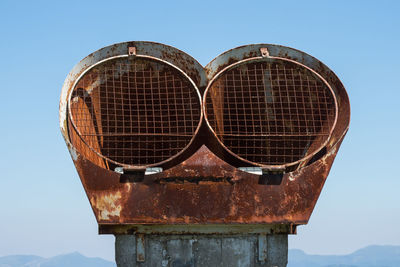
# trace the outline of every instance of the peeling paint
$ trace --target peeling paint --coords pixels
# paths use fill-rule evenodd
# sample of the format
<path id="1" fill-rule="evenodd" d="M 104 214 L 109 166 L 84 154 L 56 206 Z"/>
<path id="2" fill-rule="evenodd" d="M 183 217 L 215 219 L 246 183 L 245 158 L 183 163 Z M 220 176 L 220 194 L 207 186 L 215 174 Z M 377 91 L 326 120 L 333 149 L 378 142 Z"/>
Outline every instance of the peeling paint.
<path id="1" fill-rule="evenodd" d="M 96 209 L 100 211 L 99 216 L 100 220 L 108 220 L 113 216 L 119 217 L 122 209 L 122 207 L 119 201 L 121 198 L 121 194 L 122 193 L 118 192 L 114 194 L 107 194 L 98 198 L 92 198 L 91 201 L 94 205 Z"/>
<path id="2" fill-rule="evenodd" d="M 79 156 L 77 152 L 74 147 L 71 146 L 73 145 L 69 145 L 68 148 L 71 156 L 74 162 L 75 161 L 77 160 Z"/>
<path id="3" fill-rule="evenodd" d="M 327 154 L 327 156 L 331 156 L 335 154 L 336 154 L 337 150 L 336 152 L 336 146 L 332 147 L 332 148 Z"/>
<path id="4" fill-rule="evenodd" d="M 289 173 L 288 177 L 289 181 L 294 181 L 296 179 L 295 175 L 292 174 L 294 173 Z"/>
<path id="5" fill-rule="evenodd" d="M 109 233 L 116 233 L 123 230 L 131 233 L 137 230 L 137 225 L 175 225 L 181 228 L 186 225 L 262 225 L 280 225 L 289 226 L 307 223 L 316 203 L 349 124 L 350 110 L 347 94 L 339 80 L 325 66 L 306 54 L 293 49 L 266 44 L 246 46 L 228 52 L 218 57 L 203 69 L 197 62 L 193 67 L 190 57 L 181 52 L 174 54 L 175 49 L 167 48 L 159 44 L 144 42 L 135 42 L 138 53 L 154 56 L 163 55 L 164 59 L 170 56 L 173 63 L 188 74 L 197 84 L 202 94 L 213 75 L 233 63 L 244 59 L 259 56 L 259 47 L 267 47 L 272 56 L 282 56 L 299 61 L 323 76 L 332 86 L 335 96 L 339 99 L 338 120 L 326 149 L 327 153 L 304 163 L 294 171 L 287 170 L 280 183 L 272 185 L 259 184 L 260 175 L 240 171 L 237 167 L 245 167 L 234 161 L 228 161 L 229 154 L 219 153 L 223 150 L 212 135 L 204 122 L 193 142 L 194 146 L 170 165 L 162 166 L 164 171 L 144 176 L 144 181 L 122 180 L 120 174 L 113 171 L 115 167 L 112 163 L 101 158 L 97 161 L 82 152 L 83 148 L 82 143 L 71 141 L 67 128 L 67 98 L 75 81 L 81 73 L 94 64 L 109 57 L 122 55 L 127 52 L 127 42 L 110 47 L 104 48 L 82 60 L 69 74 L 62 90 L 60 105 L 60 127 L 85 190 L 88 195 L 101 231 Z M 165 48 L 167 53 L 161 53 Z"/>

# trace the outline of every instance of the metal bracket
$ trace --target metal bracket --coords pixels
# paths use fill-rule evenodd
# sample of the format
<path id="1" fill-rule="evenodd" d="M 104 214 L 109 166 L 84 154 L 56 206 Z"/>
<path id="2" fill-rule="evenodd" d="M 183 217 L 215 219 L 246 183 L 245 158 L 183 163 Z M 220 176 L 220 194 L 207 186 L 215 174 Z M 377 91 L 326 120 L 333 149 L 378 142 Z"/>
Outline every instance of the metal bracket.
<path id="1" fill-rule="evenodd" d="M 149 168 L 137 167 L 131 166 L 133 167 L 116 167 L 114 171 L 119 174 L 120 174 L 120 182 L 125 183 L 139 182 L 143 182 L 145 175 L 149 175 L 159 173 L 163 171 L 164 170 L 160 167 L 153 167 Z"/>
<path id="2" fill-rule="evenodd" d="M 268 248 L 267 239 L 267 235 L 265 234 L 260 234 L 258 237 L 258 260 L 261 262 L 266 262 L 267 260 Z"/>
<path id="3" fill-rule="evenodd" d="M 136 237 L 136 261 L 139 262 L 145 262 L 145 235 L 143 234 L 137 234 Z"/>
<path id="4" fill-rule="evenodd" d="M 268 168 L 262 168 L 262 175 L 259 176 L 259 184 L 268 185 L 280 185 L 282 181 L 283 177 L 285 173 L 285 167 L 277 166 L 276 167 Z"/>
<path id="5" fill-rule="evenodd" d="M 128 47 L 128 54 L 131 58 L 132 57 L 136 56 L 136 51 L 137 53 L 136 48 L 137 47 Z"/>
<path id="6" fill-rule="evenodd" d="M 270 57 L 269 52 L 267 48 L 260 48 L 260 50 L 262 57 L 269 57 L 269 55 Z"/>

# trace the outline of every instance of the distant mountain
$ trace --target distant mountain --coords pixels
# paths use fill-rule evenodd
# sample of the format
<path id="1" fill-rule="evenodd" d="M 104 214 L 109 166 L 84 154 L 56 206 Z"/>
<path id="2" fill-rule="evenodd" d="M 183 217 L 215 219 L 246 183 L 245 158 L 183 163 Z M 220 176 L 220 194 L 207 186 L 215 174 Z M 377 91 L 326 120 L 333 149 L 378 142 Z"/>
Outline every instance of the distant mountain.
<path id="1" fill-rule="evenodd" d="M 373 245 L 356 251 L 353 253 L 346 255 L 309 255 L 300 250 L 294 249 L 289 250 L 288 267 L 400 267 L 400 246 L 381 246 Z"/>
<path id="2" fill-rule="evenodd" d="M 353 253 L 346 255 L 308 255 L 301 250 L 293 249 L 289 250 L 288 267 L 400 267 L 400 246 L 378 246 L 374 245 L 358 250 Z M 0 257 L 0 267 L 116 267 L 116 263 L 99 258 L 88 258 L 76 252 L 69 254 L 61 255 L 50 258 L 46 258 L 30 255 L 17 255 Z"/>
<path id="3" fill-rule="evenodd" d="M 0 257 L 0 267 L 6 267 L 23 266 L 27 266 L 24 264 L 30 263 L 28 262 L 33 262 L 42 260 L 43 258 L 37 256 L 29 255 L 11 255 L 13 256 L 8 256 Z"/>
<path id="4" fill-rule="evenodd" d="M 74 253 L 57 256 L 50 258 L 44 258 L 36 256 L 26 255 L 16 255 L 10 256 L 0 257 L 0 267 L 116 267 L 116 264 L 105 260 L 100 258 L 92 258 L 86 257 L 82 255 L 77 252 Z"/>

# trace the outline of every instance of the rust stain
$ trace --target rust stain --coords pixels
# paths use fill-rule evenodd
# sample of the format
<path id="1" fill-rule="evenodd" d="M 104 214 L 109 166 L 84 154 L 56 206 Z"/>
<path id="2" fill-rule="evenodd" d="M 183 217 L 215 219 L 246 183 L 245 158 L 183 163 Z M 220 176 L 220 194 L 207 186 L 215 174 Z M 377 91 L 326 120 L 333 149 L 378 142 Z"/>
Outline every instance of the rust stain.
<path id="1" fill-rule="evenodd" d="M 195 82 L 202 94 L 211 77 L 228 66 L 241 60 L 260 56 L 258 48 L 266 46 L 272 55 L 284 57 L 305 64 L 310 61 L 310 67 L 326 79 L 332 86 L 334 95 L 338 100 L 337 123 L 332 132 L 326 145 L 325 153 L 306 161 L 282 174 L 281 182 L 271 185 L 260 184 L 261 176 L 237 169 L 241 161 L 227 160 L 231 155 L 227 154 L 220 143 L 210 131 L 204 120 L 194 134 L 194 138 L 190 148 L 170 165 L 165 165 L 162 172 L 145 176 L 143 181 L 126 181 L 121 178 L 121 174 L 114 171 L 116 165 L 103 159 L 86 145 L 71 125 L 66 113 L 66 99 L 60 100 L 60 124 L 72 158 L 101 229 L 108 233 L 118 233 L 127 229 L 133 225 L 218 225 L 269 224 L 291 226 L 284 231 L 295 232 L 296 225 L 307 223 L 321 192 L 339 148 L 348 128 L 350 116 L 350 107 L 347 93 L 338 78 L 324 65 L 320 64 L 309 56 L 296 50 L 272 45 L 262 45 L 244 46 L 228 52 L 215 59 L 218 63 L 211 69 L 210 64 L 204 69 L 200 68 L 198 63 L 189 56 L 173 48 L 158 44 L 142 42 L 134 42 L 127 44 L 117 44 L 107 49 L 107 55 L 116 55 L 122 46 L 135 45 L 138 53 L 157 56 L 178 66 Z M 101 51 L 89 56 L 82 68 L 69 76 L 71 80 L 66 83 L 62 97 L 67 97 L 73 82 Z M 223 115 L 218 114 L 218 131 L 224 131 Z M 223 107 L 225 102 L 220 99 L 215 102 L 217 107 Z"/>
<path id="2" fill-rule="evenodd" d="M 303 224 L 307 222 L 317 200 L 327 176 L 335 154 L 330 154 L 311 165 L 300 170 L 285 175 L 280 185 L 272 186 L 258 185 L 258 175 L 238 171 L 232 166 L 225 163 L 210 152 L 204 145 L 190 158 L 183 163 L 162 173 L 151 175 L 141 183 L 120 183 L 118 173 L 106 171 L 93 163 L 80 157 L 76 163 L 83 184 L 92 204 L 94 212 L 100 224 L 227 224 L 284 224 L 288 223 Z M 212 181 L 200 183 L 184 182 L 179 184 L 175 181 L 160 183 L 159 180 L 168 179 L 170 175 L 181 175 L 188 178 L 187 174 L 211 176 L 215 172 L 216 174 L 228 172 L 237 180 L 233 183 L 216 182 Z M 196 164 L 202 159 L 216 162 L 219 168 L 202 169 L 198 172 Z"/>
<path id="3" fill-rule="evenodd" d="M 110 217 L 119 217 L 122 209 L 122 207 L 119 201 L 121 198 L 121 192 L 117 192 L 113 194 L 107 194 L 102 196 L 96 197 L 92 197 L 91 199 L 91 203 L 93 203 L 94 207 L 95 208 L 99 211 L 98 215 L 100 220 L 110 220 Z"/>

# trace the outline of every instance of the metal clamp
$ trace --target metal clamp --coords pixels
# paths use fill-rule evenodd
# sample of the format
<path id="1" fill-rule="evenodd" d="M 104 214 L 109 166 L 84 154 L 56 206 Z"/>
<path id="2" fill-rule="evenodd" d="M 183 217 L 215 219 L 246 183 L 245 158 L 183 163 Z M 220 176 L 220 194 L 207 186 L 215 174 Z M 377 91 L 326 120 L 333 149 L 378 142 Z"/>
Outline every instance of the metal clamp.
<path id="1" fill-rule="evenodd" d="M 260 234 L 258 237 L 258 260 L 261 262 L 266 262 L 267 260 L 268 248 L 267 239 L 267 235 L 265 234 Z"/>
<path id="2" fill-rule="evenodd" d="M 137 53 L 136 47 L 128 47 L 128 54 L 131 58 L 132 57 L 136 56 L 136 51 Z"/>
<path id="3" fill-rule="evenodd" d="M 260 48 L 260 50 L 262 57 L 269 57 L 269 55 L 270 57 L 269 52 L 267 48 Z"/>
<path id="4" fill-rule="evenodd" d="M 285 173 L 285 167 L 281 166 L 274 166 L 276 167 L 262 168 L 262 175 L 259 176 L 259 184 L 268 185 L 280 185 L 282 181 L 283 177 Z"/>
<path id="5" fill-rule="evenodd" d="M 145 262 L 145 235 L 143 234 L 137 234 L 136 237 L 136 261 L 139 262 Z"/>

